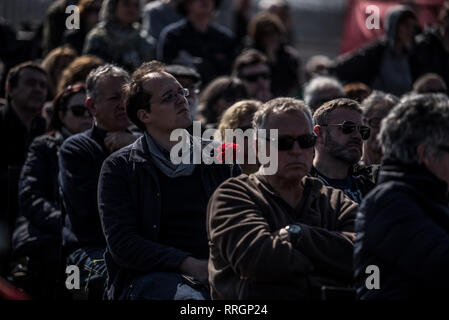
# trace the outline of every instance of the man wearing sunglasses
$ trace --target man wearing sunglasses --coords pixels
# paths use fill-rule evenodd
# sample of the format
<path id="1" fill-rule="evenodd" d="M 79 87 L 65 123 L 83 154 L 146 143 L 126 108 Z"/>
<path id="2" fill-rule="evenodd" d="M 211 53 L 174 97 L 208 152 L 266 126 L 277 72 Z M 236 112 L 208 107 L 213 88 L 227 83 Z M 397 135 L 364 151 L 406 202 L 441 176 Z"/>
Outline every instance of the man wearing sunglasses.
<path id="1" fill-rule="evenodd" d="M 302 101 L 290 98 L 276 98 L 262 105 L 253 117 L 253 129 L 267 129 L 256 136 L 258 148 L 266 147 L 269 154 L 277 149 L 278 170 L 269 176 L 266 169 L 269 164 L 262 165 L 257 173 L 229 179 L 216 190 L 209 202 L 207 224 L 210 251 L 209 262 L 209 279 L 213 299 L 319 299 L 322 286 L 346 286 L 351 282 L 355 211 L 358 205 L 344 195 L 342 191 L 324 186 L 320 180 L 306 175 L 311 168 L 316 138 L 314 133 L 311 111 Z M 270 129 L 278 130 L 278 138 L 267 139 Z"/>
<path id="2" fill-rule="evenodd" d="M 360 203 L 362 199 L 374 186 L 374 182 L 367 177 L 354 171 L 354 166 L 358 163 L 362 156 L 362 150 L 363 142 L 369 138 L 371 129 L 363 124 L 362 114 L 362 110 L 360 106 L 356 101 L 345 98 L 338 98 L 325 103 L 315 111 L 313 118 L 315 124 L 314 131 L 317 136 L 317 142 L 315 146 L 315 157 L 313 161 L 313 167 L 310 174 L 321 179 L 324 184 L 342 190 L 350 198 L 355 202 Z"/>
<path id="3" fill-rule="evenodd" d="M 243 52 L 236 58 L 233 69 L 233 75 L 242 80 L 248 92 L 250 98 L 265 102 L 272 98 L 271 87 L 271 75 L 267 57 L 262 53 L 254 49 L 250 49 Z"/>

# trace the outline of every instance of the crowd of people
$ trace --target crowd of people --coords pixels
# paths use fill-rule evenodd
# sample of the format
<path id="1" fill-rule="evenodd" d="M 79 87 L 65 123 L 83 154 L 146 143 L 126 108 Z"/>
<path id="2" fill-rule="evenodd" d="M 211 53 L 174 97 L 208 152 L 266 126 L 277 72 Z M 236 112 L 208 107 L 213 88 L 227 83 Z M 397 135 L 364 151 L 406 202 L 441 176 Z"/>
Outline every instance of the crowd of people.
<path id="1" fill-rule="evenodd" d="M 250 299 L 313 300 L 347 299 L 378 300 L 442 299 L 449 288 L 449 97 L 449 1 L 442 6 L 436 25 L 419 33 L 416 13 L 406 5 L 393 6 L 385 17 L 385 35 L 370 45 L 334 59 L 319 55 L 310 58 L 304 67 L 298 52 L 291 45 L 293 24 L 285 0 L 263 0 L 256 15 L 249 17 L 249 0 L 234 1 L 235 26 L 232 31 L 213 21 L 221 0 L 155 0 L 143 5 L 140 0 L 58 0 L 49 8 L 42 26 L 42 56 L 17 62 L 14 39 L 0 53 L 5 68 L 4 95 L 0 104 L 0 144 L 5 150 L 0 169 L 0 298 L 119 300 L 171 300 Z M 215 159 L 221 151 L 221 162 L 172 161 L 179 142 L 172 139 L 172 132 L 183 128 L 182 150 L 189 160 L 195 159 L 197 150 Z M 65 7 L 76 3 L 80 13 L 80 29 L 65 30 Z M 67 290 L 65 267 L 78 266 L 81 290 Z M 257 134 L 229 140 L 226 132 L 229 128 L 241 134 L 250 129 Z M 236 153 L 246 152 L 241 161 L 228 161 L 227 146 Z M 381 271 L 374 286 L 367 285 L 372 266 Z M 196 123 L 201 123 L 200 134 L 215 130 L 209 140 L 195 134 Z M 262 149 L 272 162 L 261 162 Z M 7 35 L 9 31 L 3 23 L 1 32 Z M 276 162 L 275 173 L 267 169 Z"/>

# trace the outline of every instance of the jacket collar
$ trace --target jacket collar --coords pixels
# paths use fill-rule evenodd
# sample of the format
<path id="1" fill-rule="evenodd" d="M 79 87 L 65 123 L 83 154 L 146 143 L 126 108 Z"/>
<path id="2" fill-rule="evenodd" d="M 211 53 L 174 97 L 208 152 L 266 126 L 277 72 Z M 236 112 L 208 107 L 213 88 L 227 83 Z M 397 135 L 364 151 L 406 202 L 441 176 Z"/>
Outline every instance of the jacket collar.
<path id="1" fill-rule="evenodd" d="M 449 201 L 448 186 L 446 182 L 439 179 L 424 166 L 422 165 L 406 165 L 395 162 L 389 161 L 383 163 L 379 178 L 379 183 L 394 181 L 402 182 L 410 185 L 418 191 L 418 192 L 435 201 L 447 204 Z"/>
<path id="2" fill-rule="evenodd" d="M 144 135 L 140 137 L 131 145 L 131 150 L 129 158 L 131 162 L 140 163 L 145 163 L 152 160 L 150 155 L 149 148 Z"/>

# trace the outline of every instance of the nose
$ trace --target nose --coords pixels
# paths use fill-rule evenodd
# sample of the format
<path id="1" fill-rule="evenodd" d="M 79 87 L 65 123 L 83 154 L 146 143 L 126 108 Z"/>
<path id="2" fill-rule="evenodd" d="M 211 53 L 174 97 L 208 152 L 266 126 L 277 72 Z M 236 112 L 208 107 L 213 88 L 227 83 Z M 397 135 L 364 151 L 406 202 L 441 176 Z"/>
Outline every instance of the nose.
<path id="1" fill-rule="evenodd" d="M 295 155 L 301 154 L 302 150 L 302 149 L 299 144 L 298 141 L 295 141 L 292 148 L 290 149 L 289 153 Z"/>

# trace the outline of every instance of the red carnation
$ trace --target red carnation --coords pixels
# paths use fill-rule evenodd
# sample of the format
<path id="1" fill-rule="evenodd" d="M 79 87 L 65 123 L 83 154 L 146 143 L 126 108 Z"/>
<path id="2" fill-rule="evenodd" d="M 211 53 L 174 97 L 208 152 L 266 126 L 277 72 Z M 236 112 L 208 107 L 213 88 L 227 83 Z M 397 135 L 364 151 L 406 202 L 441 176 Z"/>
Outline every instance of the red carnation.
<path id="1" fill-rule="evenodd" d="M 232 159 L 234 164 L 237 158 L 237 154 L 240 153 L 240 147 L 238 144 L 232 143 L 223 143 L 223 144 L 217 147 L 217 159 L 222 162 L 220 163 L 225 163 L 226 159 Z"/>

